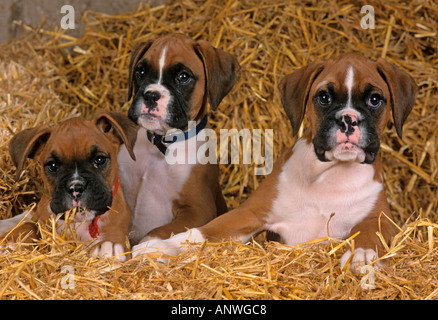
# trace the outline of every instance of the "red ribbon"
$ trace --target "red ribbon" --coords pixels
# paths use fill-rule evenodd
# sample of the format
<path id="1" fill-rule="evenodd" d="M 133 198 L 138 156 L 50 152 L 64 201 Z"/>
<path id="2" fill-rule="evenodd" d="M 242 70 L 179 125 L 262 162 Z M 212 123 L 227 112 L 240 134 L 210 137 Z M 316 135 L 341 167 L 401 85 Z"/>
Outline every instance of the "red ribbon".
<path id="1" fill-rule="evenodd" d="M 89 233 L 92 238 L 96 238 L 100 235 L 100 231 L 98 225 L 98 221 L 101 216 L 102 215 L 97 215 L 92 221 L 89 226 Z M 114 198 L 118 190 L 120 184 L 119 183 L 119 177 L 117 174 L 116 182 L 114 186 L 113 197 Z"/>
<path id="2" fill-rule="evenodd" d="M 114 187 L 113 196 L 114 198 L 118 190 L 120 184 L 119 183 L 119 175 L 117 175 L 116 181 Z"/>
<path id="3" fill-rule="evenodd" d="M 97 215 L 92 221 L 89 226 L 89 233 L 92 238 L 97 238 L 100 234 L 99 228 L 98 225 L 98 220 L 101 216 L 102 215 Z"/>

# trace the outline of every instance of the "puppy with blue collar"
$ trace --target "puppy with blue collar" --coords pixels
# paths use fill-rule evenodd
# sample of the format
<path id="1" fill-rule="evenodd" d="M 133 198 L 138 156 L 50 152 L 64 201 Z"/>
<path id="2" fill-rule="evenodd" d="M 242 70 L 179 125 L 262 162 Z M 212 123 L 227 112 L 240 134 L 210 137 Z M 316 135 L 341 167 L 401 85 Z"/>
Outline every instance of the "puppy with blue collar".
<path id="1" fill-rule="evenodd" d="M 132 214 L 129 236 L 134 252 L 150 239 L 166 239 L 189 228 L 202 226 L 220 214 L 226 212 L 227 208 L 218 181 L 219 169 L 217 164 L 207 163 L 195 157 L 195 161 L 189 161 L 193 150 L 197 150 L 205 143 L 195 138 L 208 126 L 207 113 L 209 104 L 212 110 L 216 110 L 222 100 L 229 92 L 237 81 L 240 67 L 234 56 L 214 47 L 206 41 L 196 41 L 182 34 L 171 34 L 160 38 L 147 40 L 132 53 L 129 70 L 129 99 L 133 99 L 128 114 L 129 118 L 140 126 L 134 151 L 137 161 L 132 160 L 126 148 L 122 148 L 118 157 L 120 182 L 124 189 Z M 165 158 L 170 149 L 186 150 L 177 163 L 170 163 Z M 189 126 L 189 122 L 194 122 L 194 126 Z"/>

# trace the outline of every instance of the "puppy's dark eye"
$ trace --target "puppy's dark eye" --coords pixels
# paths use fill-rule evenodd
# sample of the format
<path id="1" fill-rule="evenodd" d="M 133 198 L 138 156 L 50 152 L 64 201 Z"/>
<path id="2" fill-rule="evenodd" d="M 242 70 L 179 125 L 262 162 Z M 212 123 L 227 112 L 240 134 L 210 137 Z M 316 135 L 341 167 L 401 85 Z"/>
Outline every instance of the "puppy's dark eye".
<path id="1" fill-rule="evenodd" d="M 190 80 L 191 79 L 190 74 L 184 71 L 180 72 L 177 76 L 177 81 L 181 84 L 187 84 Z"/>
<path id="2" fill-rule="evenodd" d="M 106 156 L 100 155 L 98 156 L 94 159 L 94 164 L 95 168 L 97 168 L 101 167 L 106 164 L 108 158 Z"/>
<path id="3" fill-rule="evenodd" d="M 55 173 L 58 172 L 60 165 L 55 161 L 50 161 L 45 164 L 46 169 L 51 173 Z"/>
<path id="4" fill-rule="evenodd" d="M 372 108 L 379 108 L 382 102 L 382 99 L 379 94 L 372 94 L 369 98 L 367 102 L 367 105 Z"/>
<path id="5" fill-rule="evenodd" d="M 138 80 L 144 79 L 143 78 L 145 74 L 145 70 L 142 68 L 137 68 L 136 72 L 135 70 L 135 75 Z"/>
<path id="6" fill-rule="evenodd" d="M 317 99 L 319 105 L 323 107 L 325 107 L 331 104 L 332 102 L 332 98 L 328 92 L 322 91 L 321 91 L 318 96 Z"/>

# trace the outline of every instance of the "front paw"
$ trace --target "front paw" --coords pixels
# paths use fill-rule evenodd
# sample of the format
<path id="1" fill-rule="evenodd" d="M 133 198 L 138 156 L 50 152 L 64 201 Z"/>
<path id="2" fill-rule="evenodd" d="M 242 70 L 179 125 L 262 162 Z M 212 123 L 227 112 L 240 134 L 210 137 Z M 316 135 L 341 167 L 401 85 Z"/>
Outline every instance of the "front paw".
<path id="1" fill-rule="evenodd" d="M 378 259 L 378 255 L 374 249 L 368 249 L 358 248 L 354 251 L 354 255 L 350 263 L 350 269 L 354 272 L 359 273 L 362 267 L 370 264 L 374 261 Z M 345 268 L 344 267 L 350 258 L 352 254 L 351 250 L 346 251 L 340 260 L 341 268 Z M 376 267 L 384 267 L 385 265 L 383 261 L 378 261 L 373 265 Z"/>
<path id="2" fill-rule="evenodd" d="M 97 245 L 96 245 L 92 252 L 95 255 L 102 258 L 106 258 L 113 257 L 117 260 L 121 262 L 125 262 L 127 258 L 126 257 L 124 248 L 123 244 L 118 243 L 114 243 L 110 241 L 105 241 L 101 243 Z"/>
<path id="3" fill-rule="evenodd" d="M 153 253 L 155 252 L 162 253 L 165 255 L 174 256 L 178 255 L 180 249 L 176 247 L 171 247 L 168 240 L 154 239 L 150 239 L 133 246 L 132 251 L 132 257 L 134 258 L 141 255 L 149 253 Z M 164 257 L 160 257 L 156 260 L 161 262 L 166 263 L 168 259 L 162 258 Z M 145 260 L 146 258 L 142 259 Z"/>
<path id="4" fill-rule="evenodd" d="M 0 255 L 5 255 L 10 253 L 14 251 L 15 251 L 16 247 L 17 247 L 16 245 L 11 243 L 11 244 L 0 245 Z M 1 239 L 0 242 L 1 244 Z"/>

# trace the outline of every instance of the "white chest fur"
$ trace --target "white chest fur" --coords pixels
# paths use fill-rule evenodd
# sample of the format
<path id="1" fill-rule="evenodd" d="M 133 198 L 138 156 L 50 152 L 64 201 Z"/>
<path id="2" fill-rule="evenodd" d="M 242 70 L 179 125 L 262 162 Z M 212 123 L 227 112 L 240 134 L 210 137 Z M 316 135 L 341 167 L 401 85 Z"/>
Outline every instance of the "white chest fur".
<path id="1" fill-rule="evenodd" d="M 266 222 L 269 229 L 280 234 L 287 244 L 292 245 L 327 236 L 327 227 L 331 214 L 335 214 L 330 221 L 328 229 L 331 237 L 340 238 L 348 237 L 351 228 L 366 217 L 372 209 L 383 187 L 381 183 L 373 180 L 374 174 L 374 169 L 372 165 L 349 162 L 321 162 L 316 158 L 312 144 L 307 144 L 306 140 L 299 140 L 295 145 L 293 154 L 285 164 L 279 178 L 278 196 L 274 202 L 272 211 L 267 218 Z"/>
<path id="2" fill-rule="evenodd" d="M 124 145 L 120 151 L 118 157 L 120 182 L 124 190 L 126 199 L 131 209 L 131 224 L 129 235 L 133 243 L 137 243 L 150 231 L 157 227 L 167 224 L 173 220 L 172 209 L 172 203 L 177 197 L 189 175 L 192 168 L 193 164 L 168 164 L 164 156 L 152 143 L 147 140 L 145 129 L 140 129 L 138 133 L 137 140 L 134 149 L 134 153 L 136 157 L 136 161 L 131 160 Z"/>

